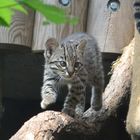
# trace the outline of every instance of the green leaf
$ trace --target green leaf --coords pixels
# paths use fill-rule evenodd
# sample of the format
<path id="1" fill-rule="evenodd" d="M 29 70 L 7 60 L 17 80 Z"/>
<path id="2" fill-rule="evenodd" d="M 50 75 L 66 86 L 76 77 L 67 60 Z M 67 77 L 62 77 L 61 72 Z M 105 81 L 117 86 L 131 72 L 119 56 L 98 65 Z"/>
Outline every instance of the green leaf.
<path id="1" fill-rule="evenodd" d="M 25 9 L 23 5 L 25 5 L 39 12 L 44 16 L 46 20 L 45 23 L 47 23 L 47 24 L 51 22 L 58 24 L 66 23 L 77 24 L 78 20 L 77 18 L 70 17 L 67 15 L 66 15 L 64 10 L 55 6 L 46 4 L 43 3 L 42 0 L 0 0 L 0 25 L 9 26 L 11 22 L 13 14 L 14 14 L 15 10 L 17 10 L 23 13 L 27 14 L 27 10 Z"/>
<path id="2" fill-rule="evenodd" d="M 2 8 L 6 8 L 10 6 L 10 7 L 17 4 L 18 3 L 14 0 L 0 0 L 0 10 Z"/>
<path id="3" fill-rule="evenodd" d="M 17 10 L 26 14 L 27 14 L 27 13 L 26 9 L 15 0 L 0 0 L 0 24 L 6 26 L 10 26 L 11 20 L 12 22 L 12 17 L 15 12 L 15 10 Z"/>
<path id="4" fill-rule="evenodd" d="M 4 18 L 0 18 L 0 25 L 5 26 L 9 27 L 8 26 L 10 25 L 6 23 L 3 19 Z"/>
<path id="5" fill-rule="evenodd" d="M 41 0 L 22 0 L 22 4 L 23 3 L 35 10 L 39 11 L 44 17 L 45 15 L 45 17 L 47 21 L 45 22 L 49 23 L 47 22 L 51 22 L 59 24 L 66 23 L 68 22 L 74 24 L 78 21 L 75 19 L 70 18 L 68 15 L 66 15 L 64 10 L 55 6 L 46 4 L 43 4 Z"/>
<path id="6" fill-rule="evenodd" d="M 8 25 L 10 25 L 12 19 L 13 11 L 12 10 L 8 8 L 3 8 L 5 9 L 0 9 L 0 18 Z"/>
<path id="7" fill-rule="evenodd" d="M 78 23 L 79 19 L 76 17 L 74 17 L 68 20 L 71 20 L 69 22 L 74 25 L 76 25 Z"/>
<path id="8" fill-rule="evenodd" d="M 14 11 L 14 9 L 24 13 L 27 14 L 27 10 L 20 4 L 15 0 L 0 0 L 0 9 L 9 8 L 13 9 Z"/>
<path id="9" fill-rule="evenodd" d="M 18 4 L 18 5 L 13 6 L 12 9 L 18 10 L 19 11 L 25 14 L 27 14 L 28 13 L 26 9 L 22 6 Z"/>

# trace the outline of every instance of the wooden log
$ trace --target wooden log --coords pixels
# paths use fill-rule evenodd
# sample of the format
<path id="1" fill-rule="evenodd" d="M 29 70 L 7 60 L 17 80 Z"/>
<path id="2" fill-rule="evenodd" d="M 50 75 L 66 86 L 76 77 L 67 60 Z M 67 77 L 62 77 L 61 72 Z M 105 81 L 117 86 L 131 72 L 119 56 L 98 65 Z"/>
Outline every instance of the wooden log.
<path id="1" fill-rule="evenodd" d="M 83 136 L 86 135 L 97 134 L 107 118 L 114 114 L 119 106 L 122 105 L 122 99 L 126 97 L 127 96 L 131 86 L 132 66 L 133 51 L 134 41 L 132 41 L 130 45 L 126 47 L 120 59 L 114 64 L 113 73 L 110 81 L 104 92 L 103 97 L 103 106 L 101 110 L 96 112 L 97 111 L 92 110 L 91 108 L 85 112 L 83 117 L 82 120 L 76 120 L 63 113 L 51 111 L 46 111 L 35 116 L 25 123 L 21 128 L 15 135 L 10 138 L 10 140 L 19 140 L 23 139 L 40 140 L 58 140 L 60 135 L 61 137 L 64 133 L 71 134 L 79 134 Z"/>
<path id="2" fill-rule="evenodd" d="M 67 24 L 59 25 L 52 24 L 46 25 L 44 27 L 43 22 L 43 17 L 38 13 L 36 13 L 35 20 L 34 32 L 33 39 L 33 44 L 32 49 L 35 51 L 39 51 L 44 50 L 45 44 L 47 39 L 51 37 L 53 37 L 57 39 L 59 41 L 63 38 L 70 34 L 71 34 L 74 32 L 83 32 L 86 30 L 87 12 L 88 0 L 72 0 L 70 5 L 65 7 L 60 4 L 58 0 L 44 0 L 45 3 L 51 4 L 65 9 L 69 16 L 75 16 L 79 18 L 79 20 L 78 24 L 74 26 L 74 25 Z"/>
<path id="3" fill-rule="evenodd" d="M 126 127 L 129 134 L 131 135 L 132 139 L 133 140 L 139 140 L 140 138 L 140 35 L 137 31 L 136 29 L 135 42 L 134 53 L 134 57 L 133 70 L 132 87 L 132 92 L 130 101 L 128 114 L 127 116 Z"/>
<path id="4" fill-rule="evenodd" d="M 16 12 L 16 13 L 13 17 L 12 22 L 10 28 L 2 27 L 0 27 L 0 43 L 19 44 L 17 45 L 19 45 L 31 47 L 32 41 L 33 28 L 34 22 L 34 12 L 32 10 L 28 10 L 29 13 L 26 15 L 22 13 L 18 12 Z M 4 49 L 2 48 L 0 48 L 0 49 Z M 6 45 L 5 48 L 6 50 Z M 14 50 L 14 47 L 13 48 Z"/>
<path id="5" fill-rule="evenodd" d="M 105 1 L 99 0 L 90 0 L 89 3 L 89 8 L 87 26 L 87 33 L 92 35 L 96 37 L 97 40 L 102 52 L 119 53 L 123 52 L 122 51 L 122 48 L 129 44 L 129 43 L 132 39 L 134 35 L 134 22 L 132 5 L 133 0 L 120 0 L 121 5 L 120 9 L 116 12 L 112 12 L 107 9 L 107 4 L 108 0 L 103 0 Z"/>

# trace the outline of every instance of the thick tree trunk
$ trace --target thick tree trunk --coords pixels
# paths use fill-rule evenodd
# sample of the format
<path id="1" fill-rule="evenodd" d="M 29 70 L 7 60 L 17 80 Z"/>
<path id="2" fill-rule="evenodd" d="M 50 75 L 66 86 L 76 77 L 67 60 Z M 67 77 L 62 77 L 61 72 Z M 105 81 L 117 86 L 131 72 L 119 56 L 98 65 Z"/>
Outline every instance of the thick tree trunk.
<path id="1" fill-rule="evenodd" d="M 85 135 L 90 134 L 97 134 L 97 133 L 108 117 L 110 117 L 122 103 L 122 100 L 127 94 L 130 89 L 131 85 L 132 65 L 133 52 L 134 40 L 130 43 L 130 45 L 125 48 L 121 58 L 116 61 L 113 66 L 112 76 L 108 85 L 107 86 L 103 95 L 103 106 L 101 110 L 96 112 L 90 108 L 85 112 L 83 118 L 80 120 L 76 120 L 63 113 L 51 111 L 46 111 L 35 116 L 25 123 L 22 127 L 10 140 L 55 140 L 59 138 L 59 136 L 65 133 L 80 134 Z"/>
<path id="2" fill-rule="evenodd" d="M 126 127 L 129 134 L 131 134 L 132 140 L 140 140 L 140 47 L 139 49 L 140 45 L 140 35 L 137 31 L 136 29 L 135 43 L 134 52 L 134 59 L 133 70 L 132 87 L 132 93 L 130 102 L 129 109 L 127 117 L 127 123 Z"/>

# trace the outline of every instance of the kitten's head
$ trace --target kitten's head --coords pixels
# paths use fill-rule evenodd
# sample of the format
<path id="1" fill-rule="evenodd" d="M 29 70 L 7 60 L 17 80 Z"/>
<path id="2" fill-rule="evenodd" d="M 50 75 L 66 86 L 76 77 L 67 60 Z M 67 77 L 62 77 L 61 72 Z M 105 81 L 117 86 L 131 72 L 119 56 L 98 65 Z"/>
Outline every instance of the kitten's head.
<path id="1" fill-rule="evenodd" d="M 80 69 L 82 68 L 83 64 L 83 57 L 84 49 L 86 45 L 86 41 L 84 40 L 79 41 L 81 42 L 72 41 L 68 41 L 65 43 L 60 44 L 53 38 L 51 38 L 47 40 L 46 45 L 46 49 L 44 53 L 45 58 L 50 68 L 61 77 L 61 78 L 66 80 L 70 80 L 75 77 Z"/>

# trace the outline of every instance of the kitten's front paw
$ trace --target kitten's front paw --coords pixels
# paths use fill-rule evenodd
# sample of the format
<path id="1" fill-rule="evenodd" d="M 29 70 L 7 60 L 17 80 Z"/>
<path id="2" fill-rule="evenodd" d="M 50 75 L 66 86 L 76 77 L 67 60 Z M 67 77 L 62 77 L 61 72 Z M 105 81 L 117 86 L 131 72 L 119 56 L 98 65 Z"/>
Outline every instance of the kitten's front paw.
<path id="1" fill-rule="evenodd" d="M 63 112 L 67 114 L 72 117 L 75 117 L 75 110 L 70 108 L 63 108 L 62 111 Z"/>
<path id="2" fill-rule="evenodd" d="M 40 104 L 42 109 L 46 109 L 49 105 L 55 103 L 56 101 L 56 96 L 54 95 L 45 95 L 45 97 L 43 97 L 43 99 Z"/>
<path id="3" fill-rule="evenodd" d="M 76 108 L 75 111 L 75 118 L 77 119 L 81 119 L 83 115 L 83 111 L 84 113 L 83 109 L 79 108 Z"/>

